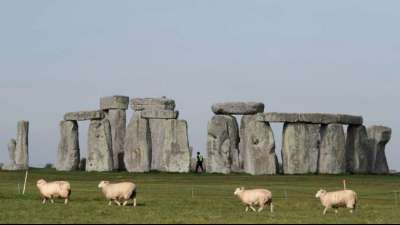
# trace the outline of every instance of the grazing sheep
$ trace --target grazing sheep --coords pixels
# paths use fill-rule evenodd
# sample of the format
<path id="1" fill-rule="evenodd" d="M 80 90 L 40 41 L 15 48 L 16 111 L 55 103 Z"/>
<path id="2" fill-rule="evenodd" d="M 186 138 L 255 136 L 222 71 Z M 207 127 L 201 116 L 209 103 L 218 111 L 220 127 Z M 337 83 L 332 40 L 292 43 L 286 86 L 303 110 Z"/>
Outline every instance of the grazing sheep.
<path id="1" fill-rule="evenodd" d="M 43 204 L 45 204 L 47 200 L 50 200 L 53 205 L 54 203 L 54 199 L 57 198 L 64 199 L 66 205 L 68 204 L 71 193 L 71 187 L 70 183 L 63 181 L 49 182 L 49 183 L 42 179 L 38 181 L 37 182 L 37 187 L 39 190 Z"/>
<path id="2" fill-rule="evenodd" d="M 127 205 L 129 201 L 133 199 L 134 203 L 133 206 L 136 207 L 136 190 L 137 192 L 136 185 L 133 183 L 127 182 L 112 184 L 108 181 L 101 181 L 98 187 L 103 190 L 102 191 L 107 200 L 110 200 L 109 205 L 112 205 L 113 200 L 118 206 L 121 206 L 121 202 L 123 201 L 123 206 Z"/>
<path id="3" fill-rule="evenodd" d="M 270 191 L 261 189 L 250 190 L 246 190 L 242 187 L 243 188 L 237 188 L 233 195 L 237 196 L 246 206 L 246 210 L 244 211 L 248 212 L 250 207 L 255 213 L 256 211 L 255 206 L 259 206 L 258 212 L 260 212 L 264 209 L 266 205 L 269 205 L 272 213 L 274 212 L 274 207 L 272 201 L 272 194 Z"/>
<path id="4" fill-rule="evenodd" d="M 323 215 L 326 215 L 327 211 L 332 208 L 335 209 L 335 213 L 338 213 L 338 209 L 341 208 L 346 208 L 351 209 L 350 213 L 353 213 L 356 208 L 358 198 L 357 197 L 357 193 L 351 190 L 346 190 L 334 192 L 328 192 L 324 190 L 320 190 L 316 195 L 317 196 L 315 197 L 320 199 L 322 204 L 325 208 Z"/>

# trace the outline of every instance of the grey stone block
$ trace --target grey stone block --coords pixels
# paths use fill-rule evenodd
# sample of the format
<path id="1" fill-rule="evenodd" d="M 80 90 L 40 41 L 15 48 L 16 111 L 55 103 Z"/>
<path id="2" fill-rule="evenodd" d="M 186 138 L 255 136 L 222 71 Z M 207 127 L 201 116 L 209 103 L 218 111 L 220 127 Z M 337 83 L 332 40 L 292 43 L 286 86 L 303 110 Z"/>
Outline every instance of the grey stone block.
<path id="1" fill-rule="evenodd" d="M 321 141 L 320 132 L 320 125 L 316 124 L 296 123 L 285 123 L 283 131 L 283 146 L 282 150 L 283 168 L 285 174 L 316 174 L 318 171 L 319 147 Z"/>
<path id="2" fill-rule="evenodd" d="M 123 96 L 108 96 L 110 97 L 105 97 L 101 98 L 100 103 L 100 109 L 103 110 L 116 109 L 127 110 L 129 106 L 129 97 Z"/>
<path id="3" fill-rule="evenodd" d="M 126 134 L 125 145 L 125 151 L 124 158 L 125 166 L 128 172 L 140 172 L 138 173 L 149 172 L 151 169 L 151 139 L 150 126 L 148 120 L 141 118 L 140 112 L 137 112 L 131 120 L 128 126 Z"/>
<path id="4" fill-rule="evenodd" d="M 391 128 L 382 126 L 372 126 L 368 127 L 367 131 L 371 146 L 370 145 L 369 162 L 369 172 L 375 174 L 389 174 L 390 170 L 386 156 L 385 147 L 391 138 L 392 132 Z"/>
<path id="5" fill-rule="evenodd" d="M 368 138 L 367 131 L 365 126 L 354 125 L 350 125 L 347 130 L 346 147 L 346 162 L 347 172 L 352 173 L 359 173 L 364 174 L 368 173 L 369 167 L 369 158 L 370 148 L 371 144 Z"/>
<path id="6" fill-rule="evenodd" d="M 103 111 L 82 111 L 80 112 L 71 112 L 64 115 L 64 120 L 67 121 L 78 121 L 95 120 L 101 120 L 105 118 L 105 115 Z"/>
<path id="7" fill-rule="evenodd" d="M 142 110 L 141 113 L 142 118 L 147 119 L 177 119 L 179 115 L 179 113 L 178 111 L 166 110 Z"/>
<path id="8" fill-rule="evenodd" d="M 244 163 L 244 172 L 253 175 L 274 175 L 278 173 L 279 165 L 276 153 L 275 152 L 275 142 L 273 132 L 269 124 L 265 122 L 257 121 L 257 115 L 252 115 L 250 116 L 243 116 L 240 128 L 240 152 L 242 156 Z"/>
<path id="9" fill-rule="evenodd" d="M 281 113 L 272 112 L 258 115 L 257 120 L 274 123 L 301 123 L 324 124 L 341 124 L 358 125 L 362 125 L 364 119 L 360 116 L 357 116 L 340 114 L 336 114 L 314 113 Z"/>
<path id="10" fill-rule="evenodd" d="M 257 102 L 227 102 L 225 103 L 218 103 L 213 105 L 212 107 L 212 111 L 217 115 L 251 115 L 264 112 L 265 106 L 263 103 Z"/>
<path id="11" fill-rule="evenodd" d="M 79 170 L 80 156 L 78 125 L 76 121 L 62 121 L 60 124 L 60 131 L 61 137 L 58 148 L 58 159 L 56 165 L 56 170 L 61 171 L 74 171 Z"/>
<path id="12" fill-rule="evenodd" d="M 104 172 L 113 170 L 113 159 L 112 144 L 111 127 L 109 121 L 106 119 L 102 120 L 92 120 L 89 126 L 88 145 L 88 154 L 86 167 L 86 171 L 91 172 L 91 171 Z"/>
<path id="13" fill-rule="evenodd" d="M 321 128 L 321 141 L 319 163 L 319 167 L 318 169 L 320 174 L 341 174 L 346 173 L 346 139 L 344 130 L 343 125 L 339 124 L 331 124 L 327 125 L 323 125 Z"/>
<path id="14" fill-rule="evenodd" d="M 111 109 L 107 111 L 106 116 L 107 120 L 110 122 L 112 139 L 113 159 L 113 164 L 114 170 L 123 170 L 125 169 L 124 162 L 124 144 L 126 133 L 126 111 L 122 109 Z"/>
<path id="15" fill-rule="evenodd" d="M 166 98 L 133 98 L 131 101 L 131 108 L 136 111 L 151 110 L 174 110 L 176 105 L 174 100 Z"/>

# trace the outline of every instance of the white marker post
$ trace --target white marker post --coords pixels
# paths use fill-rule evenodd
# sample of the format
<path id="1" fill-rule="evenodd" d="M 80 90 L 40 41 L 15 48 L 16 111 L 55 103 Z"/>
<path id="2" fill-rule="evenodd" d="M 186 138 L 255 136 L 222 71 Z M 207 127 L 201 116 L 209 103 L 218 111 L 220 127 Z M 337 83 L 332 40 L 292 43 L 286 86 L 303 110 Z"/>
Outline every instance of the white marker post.
<path id="1" fill-rule="evenodd" d="M 23 191 L 22 195 L 24 195 L 26 190 L 27 181 L 28 177 L 28 169 L 26 172 L 24 184 Z"/>
<path id="2" fill-rule="evenodd" d="M 346 180 L 343 180 L 344 191 L 345 190 L 347 190 L 347 184 Z"/>

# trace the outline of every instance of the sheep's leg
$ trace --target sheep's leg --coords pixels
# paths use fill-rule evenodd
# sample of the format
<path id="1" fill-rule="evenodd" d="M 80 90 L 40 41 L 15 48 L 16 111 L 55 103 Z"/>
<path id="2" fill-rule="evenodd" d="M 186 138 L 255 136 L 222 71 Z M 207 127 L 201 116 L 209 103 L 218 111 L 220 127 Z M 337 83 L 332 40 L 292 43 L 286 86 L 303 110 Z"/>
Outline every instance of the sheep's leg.
<path id="1" fill-rule="evenodd" d="M 108 205 L 111 206 L 112 206 L 112 201 L 110 201 Z"/>
<path id="2" fill-rule="evenodd" d="M 124 208 L 128 203 L 128 201 L 125 201 L 123 204 Z"/>
<path id="3" fill-rule="evenodd" d="M 134 200 L 133 207 L 136 208 L 137 204 L 137 199 L 135 197 Z"/>
<path id="4" fill-rule="evenodd" d="M 66 198 L 64 202 L 65 205 L 68 205 L 69 201 L 69 198 Z"/>
<path id="5" fill-rule="evenodd" d="M 51 203 L 54 204 L 55 203 L 53 198 L 52 200 L 51 198 Z"/>
<path id="6" fill-rule="evenodd" d="M 249 206 L 246 206 L 245 212 L 247 213 L 249 210 Z"/>
<path id="7" fill-rule="evenodd" d="M 335 214 L 338 214 L 339 213 L 338 209 L 335 209 Z"/>
<path id="8" fill-rule="evenodd" d="M 323 215 L 326 215 L 328 210 L 328 208 L 325 208 L 324 213 L 323 211 Z"/>
<path id="9" fill-rule="evenodd" d="M 271 213 L 274 213 L 274 207 L 273 203 L 270 203 L 270 209 Z"/>
<path id="10" fill-rule="evenodd" d="M 46 204 L 47 199 L 45 197 L 44 199 L 43 197 L 42 204 Z"/>
<path id="11" fill-rule="evenodd" d="M 262 206 L 258 209 L 258 213 L 260 213 L 264 210 L 264 206 Z"/>
<path id="12" fill-rule="evenodd" d="M 249 207 L 254 211 L 252 212 L 257 212 L 255 208 L 252 206 Z"/>
<path id="13" fill-rule="evenodd" d="M 121 206 L 121 204 L 118 200 L 114 200 L 115 203 L 119 206 Z"/>

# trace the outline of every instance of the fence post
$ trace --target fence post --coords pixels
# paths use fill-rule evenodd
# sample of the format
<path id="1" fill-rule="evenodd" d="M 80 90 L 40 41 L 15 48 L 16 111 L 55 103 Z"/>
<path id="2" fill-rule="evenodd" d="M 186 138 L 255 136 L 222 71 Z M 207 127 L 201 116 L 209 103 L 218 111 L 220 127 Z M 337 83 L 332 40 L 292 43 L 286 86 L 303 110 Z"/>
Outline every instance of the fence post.
<path id="1" fill-rule="evenodd" d="M 22 195 L 24 195 L 26 190 L 26 186 L 28 177 L 28 170 L 27 170 L 25 175 L 25 179 L 24 184 L 23 191 Z"/>

